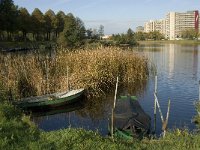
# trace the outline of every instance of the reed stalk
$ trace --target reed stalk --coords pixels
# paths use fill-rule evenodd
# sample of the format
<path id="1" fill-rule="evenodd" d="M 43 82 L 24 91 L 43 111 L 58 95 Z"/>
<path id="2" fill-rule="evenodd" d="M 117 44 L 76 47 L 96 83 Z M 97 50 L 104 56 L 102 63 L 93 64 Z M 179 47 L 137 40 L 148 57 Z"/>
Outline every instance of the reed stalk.
<path id="1" fill-rule="evenodd" d="M 67 73 L 69 78 L 70 89 L 83 88 L 87 89 L 88 93 L 88 97 L 98 97 L 114 88 L 117 76 L 119 76 L 119 84 L 122 84 L 126 86 L 131 86 L 139 82 L 141 83 L 147 80 L 149 74 L 148 61 L 144 56 L 142 56 L 136 52 L 128 51 L 123 50 L 119 48 L 104 48 L 100 48 L 83 50 L 70 51 L 62 49 L 56 50 L 58 51 L 54 56 L 48 57 L 37 53 L 20 55 L 12 54 L 0 55 L 0 81 L 5 87 L 13 92 L 17 98 L 30 96 L 37 95 L 42 95 L 46 93 L 50 93 L 54 92 L 65 91 L 68 86 Z M 47 78 L 47 68 L 48 70 L 48 80 Z M 48 82 L 48 90 L 46 85 Z"/>

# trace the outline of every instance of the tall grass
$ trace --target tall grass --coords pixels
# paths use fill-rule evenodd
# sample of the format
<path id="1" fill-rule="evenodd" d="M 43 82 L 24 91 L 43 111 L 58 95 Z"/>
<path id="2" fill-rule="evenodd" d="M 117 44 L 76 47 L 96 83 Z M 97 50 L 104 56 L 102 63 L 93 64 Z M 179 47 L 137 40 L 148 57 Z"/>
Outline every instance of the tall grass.
<path id="1" fill-rule="evenodd" d="M 25 97 L 33 95 L 41 95 L 47 93 L 62 91 L 66 90 L 68 86 L 72 89 L 79 88 L 85 88 L 88 92 L 88 96 L 100 96 L 106 92 L 114 88 L 116 81 L 116 77 L 119 76 L 120 80 L 120 84 L 126 86 L 134 86 L 134 84 L 142 83 L 147 80 L 149 72 L 148 67 L 148 60 L 144 57 L 140 55 L 135 52 L 122 50 L 118 48 L 99 48 L 95 49 L 70 51 L 64 50 L 60 50 L 51 57 L 46 55 L 35 54 L 17 55 L 12 54 L 0 55 L 0 80 L 2 84 L 7 90 L 11 89 L 12 93 L 17 97 Z M 69 69 L 69 85 L 67 85 L 67 66 Z"/>

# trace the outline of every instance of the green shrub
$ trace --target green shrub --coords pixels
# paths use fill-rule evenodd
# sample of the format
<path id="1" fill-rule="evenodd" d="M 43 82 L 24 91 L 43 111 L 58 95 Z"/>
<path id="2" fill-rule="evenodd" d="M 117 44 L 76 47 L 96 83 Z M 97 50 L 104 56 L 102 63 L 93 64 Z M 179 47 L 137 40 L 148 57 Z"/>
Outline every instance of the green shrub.
<path id="1" fill-rule="evenodd" d="M 30 118 L 22 114 L 22 112 L 10 104 L 6 103 L 0 105 L 0 149 L 10 149 L 8 150 L 15 149 L 44 149 L 44 148 L 48 149 L 48 147 L 54 147 L 54 144 L 51 143 L 46 141 L 40 137 L 40 132 L 34 124 L 34 123 L 30 121 Z"/>

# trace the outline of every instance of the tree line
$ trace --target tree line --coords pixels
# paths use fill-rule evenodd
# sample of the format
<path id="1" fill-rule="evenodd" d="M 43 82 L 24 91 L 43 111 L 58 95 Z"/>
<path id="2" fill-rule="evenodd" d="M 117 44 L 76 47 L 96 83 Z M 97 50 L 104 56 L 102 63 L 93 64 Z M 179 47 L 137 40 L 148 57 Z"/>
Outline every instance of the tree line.
<path id="1" fill-rule="evenodd" d="M 56 15 L 50 8 L 44 15 L 38 8 L 35 8 L 31 15 L 26 8 L 18 8 L 18 6 L 14 5 L 13 1 L 11 0 L 2 0 L 0 4 L 0 40 L 3 41 L 18 41 L 31 40 L 35 41 L 42 40 L 52 40 L 58 38 L 59 33 L 63 32 L 64 26 L 64 21 L 67 16 L 63 11 L 59 11 Z"/>
<path id="2" fill-rule="evenodd" d="M 135 32 L 131 29 L 129 28 L 125 34 L 113 34 L 111 38 L 111 40 L 113 40 L 114 41 L 116 45 L 128 45 L 132 46 L 137 44 L 137 41 L 147 40 L 151 39 L 152 40 L 160 40 L 164 39 L 164 35 L 159 32 L 160 31 L 155 31 L 147 33 L 143 32 Z"/>
<path id="3" fill-rule="evenodd" d="M 67 16 L 62 10 L 55 14 L 53 10 L 50 9 L 43 14 L 38 8 L 35 8 L 31 14 L 30 14 L 26 8 L 18 8 L 13 2 L 13 0 L 0 0 L 0 41 L 55 41 L 59 44 L 65 47 L 74 48 L 79 47 L 85 44 L 86 39 L 90 40 L 100 40 L 104 34 L 104 26 L 100 25 L 99 30 L 94 29 L 90 29 L 86 30 L 83 22 L 79 17 L 74 17 L 72 13 L 68 13 Z"/>
<path id="4" fill-rule="evenodd" d="M 181 38 L 191 40 L 199 39 L 198 38 L 200 35 L 195 29 L 185 29 L 187 30 L 183 30 L 181 33 Z"/>

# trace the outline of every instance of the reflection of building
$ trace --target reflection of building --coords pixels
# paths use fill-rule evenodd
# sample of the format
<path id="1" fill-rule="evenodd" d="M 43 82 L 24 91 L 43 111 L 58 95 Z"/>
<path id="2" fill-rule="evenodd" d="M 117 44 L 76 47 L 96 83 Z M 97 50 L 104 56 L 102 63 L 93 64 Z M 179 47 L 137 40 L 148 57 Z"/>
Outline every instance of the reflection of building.
<path id="1" fill-rule="evenodd" d="M 144 27 L 143 26 L 140 26 L 136 27 L 136 32 L 144 32 Z"/>
<path id="2" fill-rule="evenodd" d="M 200 31 L 200 27 L 199 29 L 200 23 L 199 18 L 199 14 L 198 10 L 193 10 L 195 11 L 189 11 L 181 13 L 179 12 L 169 12 L 166 17 L 165 19 L 150 21 L 145 23 L 144 32 L 158 31 L 166 36 L 164 37 L 171 40 L 181 37 L 181 32 L 187 29 L 195 29 L 197 32 Z"/>
<path id="3" fill-rule="evenodd" d="M 175 59 L 175 45 L 173 44 L 169 44 L 169 78 L 171 78 L 172 77 L 174 73 Z"/>
<path id="4" fill-rule="evenodd" d="M 194 46 L 194 50 L 193 53 L 194 51 L 193 56 L 193 75 L 195 78 L 196 79 L 197 79 L 198 67 L 198 46 Z"/>

